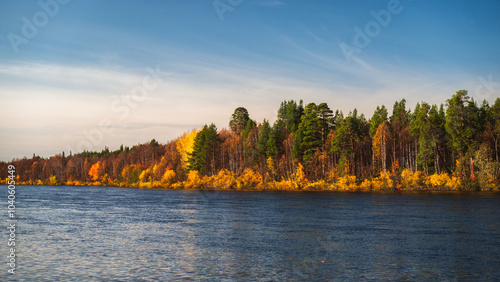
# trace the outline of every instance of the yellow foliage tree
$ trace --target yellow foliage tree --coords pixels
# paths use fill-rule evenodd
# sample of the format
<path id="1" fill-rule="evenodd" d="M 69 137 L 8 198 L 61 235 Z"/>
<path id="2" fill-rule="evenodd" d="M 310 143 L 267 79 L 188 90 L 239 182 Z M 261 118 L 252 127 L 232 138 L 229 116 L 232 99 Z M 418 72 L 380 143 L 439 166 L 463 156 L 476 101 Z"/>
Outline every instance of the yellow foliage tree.
<path id="1" fill-rule="evenodd" d="M 452 176 L 449 180 L 445 185 L 446 187 L 451 189 L 452 190 L 458 190 L 461 185 L 461 182 L 459 178 L 455 176 Z"/>
<path id="2" fill-rule="evenodd" d="M 365 179 L 359 186 L 359 188 L 363 190 L 368 191 L 372 189 L 372 184 L 371 180 L 367 179 Z"/>
<path id="3" fill-rule="evenodd" d="M 141 175 L 142 171 L 141 167 L 138 165 L 134 164 L 130 164 L 125 166 L 122 171 L 122 177 L 124 181 L 130 184 L 133 184 L 138 182 L 139 180 L 139 176 Z"/>
<path id="4" fill-rule="evenodd" d="M 181 137 L 177 140 L 176 145 L 178 151 L 181 157 L 181 163 L 183 168 L 186 169 L 188 165 L 188 158 L 190 153 L 192 153 L 194 144 L 194 140 L 197 134 L 197 132 L 194 128 L 190 133 L 184 133 L 182 137 Z"/>
<path id="5" fill-rule="evenodd" d="M 421 171 L 413 172 L 412 171 L 408 169 L 404 169 L 401 174 L 401 180 L 403 188 L 413 188 L 421 185 L 423 180 L 422 173 Z"/>
<path id="6" fill-rule="evenodd" d="M 263 182 L 263 178 L 261 174 L 249 168 L 246 168 L 242 174 L 237 178 L 237 182 L 236 184 L 238 189 L 247 188 L 254 188 L 260 186 Z"/>
<path id="7" fill-rule="evenodd" d="M 190 171 L 189 171 L 187 179 L 185 182 L 185 187 L 188 188 L 197 188 L 201 186 L 201 179 L 198 171 L 196 170 L 192 170 Z"/>
<path id="8" fill-rule="evenodd" d="M 339 190 L 354 190 L 358 188 L 358 187 L 356 184 L 356 176 L 352 175 L 347 175 L 337 178 L 336 184 Z"/>
<path id="9" fill-rule="evenodd" d="M 304 168 L 301 163 L 298 163 L 297 169 L 296 170 L 294 182 L 298 189 L 300 189 L 306 185 L 307 183 L 307 179 L 304 170 Z"/>
<path id="10" fill-rule="evenodd" d="M 161 181 L 162 185 L 169 186 L 174 182 L 176 175 L 176 173 L 172 170 L 168 168 L 167 168 L 161 179 Z"/>
<path id="11" fill-rule="evenodd" d="M 424 183 L 427 185 L 430 185 L 434 187 L 440 187 L 444 186 L 451 180 L 448 174 L 443 172 L 444 173 L 438 174 L 434 174 L 427 177 Z"/>
<path id="12" fill-rule="evenodd" d="M 146 168 L 148 169 L 143 170 L 141 174 L 139 176 L 139 180 L 144 183 L 145 182 L 151 182 L 151 178 L 152 172 L 151 168 Z"/>
<path id="13" fill-rule="evenodd" d="M 103 185 L 112 186 L 114 184 L 112 180 L 106 172 L 101 178 L 102 183 Z"/>
<path id="14" fill-rule="evenodd" d="M 329 172 L 328 170 L 326 177 L 327 181 L 334 182 L 334 181 L 337 177 L 336 171 L 334 170 L 330 170 Z"/>
<path id="15" fill-rule="evenodd" d="M 276 171 L 273 158 L 271 157 L 269 157 L 266 162 L 270 177 L 274 182 L 275 179 Z"/>
<path id="16" fill-rule="evenodd" d="M 162 172 L 163 172 L 158 164 L 155 164 L 151 170 L 151 176 L 153 180 L 161 180 L 162 176 Z M 162 157 L 162 161 L 163 159 L 165 157 Z"/>
<path id="17" fill-rule="evenodd" d="M 444 187 L 448 188 L 452 190 L 457 190 L 460 186 L 461 185 L 461 181 L 459 177 L 453 176 L 450 177 L 448 174 L 443 172 L 443 173 L 438 174 L 434 174 L 427 177 L 424 182 L 427 185 L 434 187 Z"/>
<path id="18" fill-rule="evenodd" d="M 49 182 L 50 180 L 49 184 L 52 185 L 59 185 L 59 181 L 57 179 L 55 175 L 52 175 L 51 177 L 50 175 Z"/>
<path id="19" fill-rule="evenodd" d="M 236 179 L 233 173 L 230 171 L 226 169 L 221 169 L 218 173 L 214 178 L 213 180 L 213 184 L 216 188 L 223 189 L 231 189 L 236 186 Z"/>
<path id="20" fill-rule="evenodd" d="M 376 190 L 383 189 L 381 190 L 387 189 L 391 189 L 394 187 L 394 183 L 389 172 L 385 171 L 382 171 L 378 177 L 372 179 L 371 181 L 372 189 L 378 189 Z"/>

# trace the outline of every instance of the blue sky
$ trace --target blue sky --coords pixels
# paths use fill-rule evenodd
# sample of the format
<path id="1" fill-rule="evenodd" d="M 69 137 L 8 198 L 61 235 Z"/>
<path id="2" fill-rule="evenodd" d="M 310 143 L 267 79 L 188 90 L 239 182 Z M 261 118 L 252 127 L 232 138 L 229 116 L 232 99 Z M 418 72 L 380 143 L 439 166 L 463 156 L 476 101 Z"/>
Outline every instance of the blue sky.
<path id="1" fill-rule="evenodd" d="M 36 154 L 46 157 L 63 151 L 100 150 L 107 146 L 115 150 L 122 144 L 130 146 L 153 139 L 165 143 L 192 129 L 214 122 L 219 129 L 227 127 L 230 116 L 237 106 L 247 107 L 252 118 L 260 122 L 265 118 L 274 121 L 280 102 L 286 99 L 302 99 L 306 102 L 326 102 L 333 110 L 340 109 L 346 114 L 355 108 L 370 118 L 377 105 L 386 105 L 389 109 L 397 101 L 406 98 L 408 107 L 413 108 L 417 102 L 442 103 L 458 90 L 467 88 L 472 97 L 492 103 L 500 94 L 500 1 L 426 1 L 422 0 L 318 1 L 256 0 L 158 1 L 93 1 L 61 0 L 21 1 L 7 0 L 0 2 L 0 125 L 1 139 L 0 160 L 6 161 Z M 340 46 L 347 46 L 353 53 L 347 56 Z"/>

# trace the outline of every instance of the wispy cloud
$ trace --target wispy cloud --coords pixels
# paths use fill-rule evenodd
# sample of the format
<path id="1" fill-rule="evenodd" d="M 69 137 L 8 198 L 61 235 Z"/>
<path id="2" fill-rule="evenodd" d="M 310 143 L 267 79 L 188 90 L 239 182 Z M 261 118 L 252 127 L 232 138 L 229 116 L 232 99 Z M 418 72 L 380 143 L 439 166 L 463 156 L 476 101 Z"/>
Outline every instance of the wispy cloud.
<path id="1" fill-rule="evenodd" d="M 71 88 L 75 89 L 82 88 L 95 88 L 102 85 L 104 89 L 116 88 L 112 86 L 125 85 L 141 80 L 141 76 L 136 73 L 132 73 L 130 69 L 106 69 L 94 67 L 88 67 L 70 66 L 50 64 L 34 63 L 30 63 L 22 62 L 22 63 L 6 65 L 0 65 L 0 74 L 2 75 L 4 83 L 14 80 L 14 82 L 22 81 L 26 84 L 34 84 L 53 85 L 59 88 Z"/>
<path id="2" fill-rule="evenodd" d="M 267 1 L 263 1 L 259 2 L 259 5 L 261 6 L 270 7 L 283 6 L 286 4 L 282 2 L 284 1 L 273 0 L 269 0 Z"/>
<path id="3" fill-rule="evenodd" d="M 301 30 L 309 37 L 313 39 L 317 42 L 321 44 L 322 44 L 326 43 L 324 39 L 319 36 L 315 33 L 313 32 L 308 28 L 302 25 L 300 25 L 299 28 Z"/>

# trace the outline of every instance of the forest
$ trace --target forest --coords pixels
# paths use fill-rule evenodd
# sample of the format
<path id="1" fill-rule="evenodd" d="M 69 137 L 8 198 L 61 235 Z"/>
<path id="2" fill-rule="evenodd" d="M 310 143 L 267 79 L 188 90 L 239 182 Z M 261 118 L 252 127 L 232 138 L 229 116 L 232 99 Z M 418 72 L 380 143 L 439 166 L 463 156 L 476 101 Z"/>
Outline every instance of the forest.
<path id="1" fill-rule="evenodd" d="M 469 96 L 467 90 L 459 90 L 441 105 L 431 105 L 425 102 L 418 103 L 414 109 L 407 109 L 405 99 L 395 102 L 391 110 L 383 106 L 378 106 L 369 120 L 355 109 L 345 115 L 339 110 L 332 111 L 326 103 L 304 105 L 303 101 L 283 101 L 279 108 L 276 121 L 272 124 L 267 120 L 255 122 L 244 107 L 236 108 L 230 118 L 229 127 L 218 130 L 213 123 L 187 133 L 162 145 L 154 139 L 146 143 L 111 151 L 106 147 L 100 152 L 63 153 L 47 158 L 36 156 L 0 163 L 1 184 L 7 184 L 9 164 L 16 167 L 16 184 L 35 185 L 78 185 L 178 189 L 265 190 L 332 190 L 336 191 L 421 190 L 498 191 L 500 187 L 499 145 L 500 141 L 500 97 L 491 106 L 484 100 L 480 105 Z"/>

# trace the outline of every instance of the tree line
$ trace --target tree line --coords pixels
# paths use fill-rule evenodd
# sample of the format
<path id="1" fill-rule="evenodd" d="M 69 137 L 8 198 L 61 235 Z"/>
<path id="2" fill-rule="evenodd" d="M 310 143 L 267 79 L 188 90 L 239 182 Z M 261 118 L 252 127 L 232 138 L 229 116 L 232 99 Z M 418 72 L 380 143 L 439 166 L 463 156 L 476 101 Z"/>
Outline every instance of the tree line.
<path id="1" fill-rule="evenodd" d="M 500 139 L 500 97 L 490 106 L 486 100 L 479 105 L 465 90 L 459 90 L 442 105 L 431 105 L 425 102 L 418 103 L 414 109 L 407 109 L 405 99 L 395 102 L 391 112 L 384 106 L 378 106 L 370 119 L 354 110 L 345 115 L 339 110 L 332 111 L 326 103 L 304 105 L 303 101 L 283 101 L 279 108 L 276 121 L 272 124 L 266 119 L 259 123 L 252 119 L 245 107 L 238 107 L 231 116 L 228 127 L 218 130 L 213 123 L 198 130 L 193 130 L 165 144 L 159 144 L 156 140 L 130 148 L 122 146 L 114 152 L 106 148 L 100 152 L 83 152 L 67 156 L 63 153 L 46 159 L 36 156 L 0 163 L 0 175 L 7 175 L 7 166 L 12 163 L 16 168 L 18 183 L 27 184 L 103 185 L 110 186 L 152 188 L 259 189 L 326 190 L 392 190 L 396 189 L 465 190 L 498 190 L 500 177 L 499 147 Z"/>

